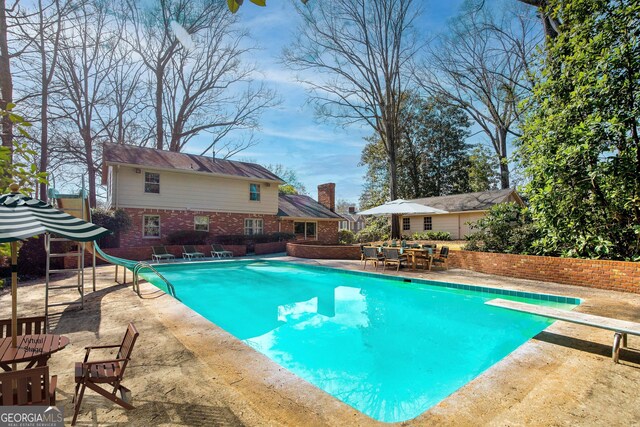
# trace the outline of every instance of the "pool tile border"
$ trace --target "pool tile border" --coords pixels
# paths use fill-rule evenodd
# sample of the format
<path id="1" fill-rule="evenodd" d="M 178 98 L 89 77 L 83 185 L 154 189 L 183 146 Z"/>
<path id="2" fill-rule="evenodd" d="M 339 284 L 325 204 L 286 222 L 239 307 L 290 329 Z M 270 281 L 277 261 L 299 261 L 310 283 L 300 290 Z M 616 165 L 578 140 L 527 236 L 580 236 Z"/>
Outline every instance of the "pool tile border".
<path id="1" fill-rule="evenodd" d="M 580 305 L 582 301 L 580 298 L 570 297 L 559 295 L 534 293 L 508 289 L 493 288 L 489 287 L 438 281 L 402 276 L 393 276 L 364 271 L 352 270 L 323 266 L 304 264 L 298 264 L 285 261 L 268 259 L 235 259 L 231 260 L 206 261 L 195 263 L 189 263 L 189 265 L 219 264 L 234 263 L 251 263 L 260 262 L 274 264 L 291 264 L 302 265 L 312 269 L 330 271 L 338 271 L 347 274 L 379 278 L 408 283 L 416 283 L 428 286 L 433 286 L 470 291 L 495 295 L 509 296 L 576 305 Z M 167 267 L 177 267 L 186 263 L 160 264 L 160 269 Z"/>
<path id="2" fill-rule="evenodd" d="M 559 295 L 547 294 L 540 294 L 508 289 L 493 288 L 481 286 L 435 281 L 418 278 L 411 278 L 404 276 L 390 276 L 378 273 L 341 269 L 331 267 L 307 265 L 305 266 L 321 270 L 330 270 L 334 271 L 338 270 L 345 273 L 350 274 L 380 278 L 403 282 L 408 280 L 412 283 L 417 283 L 429 286 L 435 286 L 477 292 L 500 295 L 517 297 L 577 305 L 581 304 L 582 300 L 578 298 Z M 270 260 L 269 262 L 276 263 L 281 261 Z"/>

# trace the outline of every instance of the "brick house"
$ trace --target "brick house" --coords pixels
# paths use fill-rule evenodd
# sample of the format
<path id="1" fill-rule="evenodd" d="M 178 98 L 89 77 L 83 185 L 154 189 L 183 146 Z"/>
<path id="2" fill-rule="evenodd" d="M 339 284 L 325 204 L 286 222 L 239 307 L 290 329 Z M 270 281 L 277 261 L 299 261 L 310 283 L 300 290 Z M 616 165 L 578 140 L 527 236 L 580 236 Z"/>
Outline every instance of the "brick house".
<path id="1" fill-rule="evenodd" d="M 339 223 L 339 230 L 348 230 L 354 233 L 358 233 L 360 231 L 365 228 L 366 224 L 363 216 L 359 215 L 356 211 L 355 206 L 348 206 L 348 212 L 339 212 L 344 219 Z"/>
<path id="2" fill-rule="evenodd" d="M 338 242 L 338 224 L 342 217 L 335 213 L 335 183 L 318 185 L 318 202 L 306 195 L 279 195 L 278 186 L 284 182 L 267 169 L 256 164 L 119 144 L 104 144 L 102 185 L 107 185 L 107 206 L 111 208 L 123 208 L 132 218 L 132 227 L 120 236 L 120 247 L 145 247 L 167 243 L 166 238 L 172 232 L 183 230 L 208 231 L 212 238 L 219 235 L 248 235 L 281 232 L 295 233 L 298 240 L 312 240 L 330 244 Z"/>

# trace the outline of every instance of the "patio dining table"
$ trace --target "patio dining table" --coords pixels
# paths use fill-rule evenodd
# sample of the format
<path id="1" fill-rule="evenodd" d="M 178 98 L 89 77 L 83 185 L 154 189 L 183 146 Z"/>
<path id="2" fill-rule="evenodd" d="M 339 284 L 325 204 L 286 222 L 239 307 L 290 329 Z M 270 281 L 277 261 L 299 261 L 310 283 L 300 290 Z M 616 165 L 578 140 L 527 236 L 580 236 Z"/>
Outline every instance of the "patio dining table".
<path id="1" fill-rule="evenodd" d="M 66 347 L 70 342 L 68 338 L 64 336 L 51 334 L 38 334 L 36 335 L 23 335 L 17 337 L 17 345 L 15 348 L 11 346 L 12 337 L 8 337 L 0 339 L 0 367 L 6 371 L 12 371 L 11 364 L 28 362 L 26 369 L 33 367 L 34 365 L 41 366 L 45 366 L 52 354 Z"/>
<path id="2" fill-rule="evenodd" d="M 404 248 L 403 253 L 406 253 L 410 262 L 411 269 L 416 270 L 417 268 L 417 260 L 418 256 L 422 255 L 427 258 L 428 262 L 428 269 L 430 272 L 433 259 L 433 251 L 428 248 L 410 248 L 406 247 L 408 248 Z"/>

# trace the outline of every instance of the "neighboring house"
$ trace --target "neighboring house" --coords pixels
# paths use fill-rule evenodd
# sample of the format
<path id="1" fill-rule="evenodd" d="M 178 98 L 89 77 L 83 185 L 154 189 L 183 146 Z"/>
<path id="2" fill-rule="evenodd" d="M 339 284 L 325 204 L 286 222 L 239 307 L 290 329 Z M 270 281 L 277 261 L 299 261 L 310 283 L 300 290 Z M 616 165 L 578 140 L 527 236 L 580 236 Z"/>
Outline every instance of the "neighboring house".
<path id="1" fill-rule="evenodd" d="M 505 189 L 445 196 L 414 199 L 410 201 L 442 210 L 448 212 L 441 214 L 421 215 L 401 216 L 400 221 L 402 235 L 411 235 L 417 232 L 434 231 L 449 232 L 452 239 L 462 239 L 471 232 L 469 224 L 485 216 L 488 210 L 493 206 L 500 203 L 514 202 L 524 206 L 523 201 L 514 189 Z"/>
<path id="2" fill-rule="evenodd" d="M 132 218 L 132 227 L 120 236 L 120 247 L 133 247 L 166 244 L 166 237 L 173 232 L 183 230 L 195 230 L 208 231 L 212 236 L 242 234 L 248 235 L 278 232 L 295 233 L 298 239 L 317 240 L 323 243 L 338 243 L 338 222 L 342 219 L 335 211 L 335 184 L 331 183 L 318 186 L 318 202 L 307 196 L 278 195 L 278 186 L 284 182 L 277 176 L 262 166 L 255 164 L 118 144 L 105 144 L 103 155 L 103 185 L 107 185 L 108 203 L 109 208 L 123 208 Z"/>
<path id="3" fill-rule="evenodd" d="M 339 224 L 339 230 L 349 230 L 355 233 L 359 232 L 365 227 L 365 223 L 364 218 L 360 215 L 356 213 L 354 205 L 348 208 L 348 212 L 338 212 L 344 218 Z"/>

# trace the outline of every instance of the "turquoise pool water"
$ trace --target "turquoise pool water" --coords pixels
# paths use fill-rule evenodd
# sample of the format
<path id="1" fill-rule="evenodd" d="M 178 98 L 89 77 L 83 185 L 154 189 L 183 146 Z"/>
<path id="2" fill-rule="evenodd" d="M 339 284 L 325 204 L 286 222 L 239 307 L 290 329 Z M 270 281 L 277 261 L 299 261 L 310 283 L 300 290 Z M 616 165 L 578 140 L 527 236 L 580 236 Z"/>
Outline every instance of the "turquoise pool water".
<path id="1" fill-rule="evenodd" d="M 374 419 L 387 422 L 398 422 L 416 417 L 477 376 L 552 323 L 546 319 L 484 305 L 485 301 L 498 297 L 569 309 L 578 304 L 578 300 L 495 290 L 501 294 L 490 293 L 491 289 L 423 281 L 404 282 L 400 279 L 271 261 L 234 261 L 198 264 L 164 265 L 158 269 L 173 284 L 178 298 L 189 307 L 292 372 Z M 150 273 L 144 277 L 162 289 L 165 285 Z"/>

